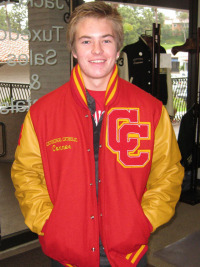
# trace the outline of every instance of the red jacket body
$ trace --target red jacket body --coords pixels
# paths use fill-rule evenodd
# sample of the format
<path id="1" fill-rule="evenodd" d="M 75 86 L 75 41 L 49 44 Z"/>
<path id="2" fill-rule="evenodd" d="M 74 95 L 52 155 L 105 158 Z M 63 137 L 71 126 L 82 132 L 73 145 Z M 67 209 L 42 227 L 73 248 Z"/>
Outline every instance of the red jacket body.
<path id="1" fill-rule="evenodd" d="M 93 126 L 90 112 L 88 108 L 84 86 L 82 82 L 79 66 L 75 66 L 70 81 L 51 93 L 43 97 L 32 106 L 24 124 L 22 135 L 16 154 L 16 158 L 12 170 L 12 175 L 19 201 L 27 224 L 31 230 L 37 232 L 44 252 L 50 257 L 67 266 L 92 267 L 99 266 L 99 235 L 104 246 L 106 254 L 111 265 L 117 267 L 135 266 L 147 250 L 150 233 L 160 225 L 168 221 L 174 213 L 174 209 L 180 194 L 183 175 L 183 169 L 180 164 L 180 154 L 172 128 L 166 112 L 160 101 L 133 85 L 119 78 L 115 68 L 106 92 L 105 105 L 105 112 L 101 129 L 99 155 L 99 173 L 98 200 L 96 195 L 95 176 L 95 165 L 93 147 Z M 34 146 L 32 155 L 30 146 Z"/>

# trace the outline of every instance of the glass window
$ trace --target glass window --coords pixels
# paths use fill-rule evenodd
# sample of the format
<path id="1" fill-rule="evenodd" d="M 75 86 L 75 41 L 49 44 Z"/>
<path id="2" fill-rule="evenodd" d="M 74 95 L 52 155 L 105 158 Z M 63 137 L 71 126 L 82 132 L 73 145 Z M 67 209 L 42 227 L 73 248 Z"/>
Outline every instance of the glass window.
<path id="1" fill-rule="evenodd" d="M 10 175 L 10 171 L 14 158 L 14 154 L 16 149 L 21 128 L 24 118 L 32 104 L 37 101 L 40 97 L 55 89 L 69 80 L 70 72 L 71 68 L 70 63 L 70 54 L 67 49 L 66 40 L 66 33 L 67 21 L 69 17 L 71 1 L 64 1 L 60 0 L 50 1 L 24 1 L 26 0 L 12 1 L 1 1 L 0 6 L 0 134 L 2 138 L 0 138 L 0 187 L 1 223 L 1 239 L 2 243 L 11 236 L 29 232 L 26 226 L 17 201 L 14 195 L 14 189 Z M 8 246 L 15 245 L 13 239 L 9 239 L 14 243 Z M 2 244 L 2 249 L 6 249 Z"/>

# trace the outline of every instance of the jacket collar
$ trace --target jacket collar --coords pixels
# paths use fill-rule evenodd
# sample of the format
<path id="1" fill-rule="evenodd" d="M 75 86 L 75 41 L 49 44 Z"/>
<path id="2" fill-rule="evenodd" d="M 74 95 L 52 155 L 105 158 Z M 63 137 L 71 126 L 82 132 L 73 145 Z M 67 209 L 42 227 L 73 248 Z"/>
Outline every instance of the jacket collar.
<path id="1" fill-rule="evenodd" d="M 86 91 L 83 79 L 81 74 L 81 70 L 79 64 L 77 64 L 73 69 L 71 75 L 70 82 L 72 87 L 73 95 L 74 93 L 83 106 L 88 107 L 87 100 Z M 111 76 L 106 90 L 105 99 L 105 105 L 107 105 L 113 102 L 116 96 L 118 83 L 118 68 L 116 64 L 113 71 L 113 72 Z"/>

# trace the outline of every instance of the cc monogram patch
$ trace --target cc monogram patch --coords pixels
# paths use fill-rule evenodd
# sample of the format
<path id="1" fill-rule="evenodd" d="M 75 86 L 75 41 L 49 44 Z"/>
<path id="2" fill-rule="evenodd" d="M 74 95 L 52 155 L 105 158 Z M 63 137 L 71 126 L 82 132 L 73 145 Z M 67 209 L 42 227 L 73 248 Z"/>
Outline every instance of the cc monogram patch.
<path id="1" fill-rule="evenodd" d="M 140 122 L 140 112 L 138 108 L 114 108 L 109 111 L 107 118 L 106 145 L 111 152 L 117 155 L 117 160 L 123 167 L 128 168 L 136 168 L 143 167 L 149 162 L 150 158 L 150 150 L 141 147 L 142 140 L 150 140 L 151 136 L 151 126 L 150 122 Z"/>

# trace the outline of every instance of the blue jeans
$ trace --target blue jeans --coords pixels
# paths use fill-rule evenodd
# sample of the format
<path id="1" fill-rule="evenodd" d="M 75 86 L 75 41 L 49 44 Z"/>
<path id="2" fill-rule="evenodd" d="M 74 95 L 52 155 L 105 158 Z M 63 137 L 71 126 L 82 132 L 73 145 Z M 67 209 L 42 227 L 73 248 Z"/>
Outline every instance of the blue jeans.
<path id="1" fill-rule="evenodd" d="M 51 266 L 54 267 L 62 267 L 65 266 L 59 263 L 59 262 L 52 259 L 51 260 Z"/>
<path id="2" fill-rule="evenodd" d="M 147 255 L 145 254 L 141 259 L 138 264 L 137 267 L 147 267 Z"/>
<path id="3" fill-rule="evenodd" d="M 138 267 L 147 267 L 147 258 L 146 254 L 145 254 L 140 261 L 137 266 Z M 65 266 L 56 261 L 52 259 L 51 258 L 52 263 L 52 267 L 60 267 Z M 102 267 L 107 267 L 107 265 L 105 266 L 99 266 Z"/>

